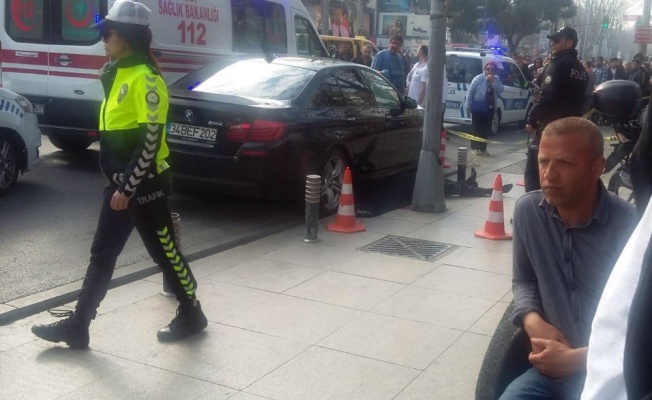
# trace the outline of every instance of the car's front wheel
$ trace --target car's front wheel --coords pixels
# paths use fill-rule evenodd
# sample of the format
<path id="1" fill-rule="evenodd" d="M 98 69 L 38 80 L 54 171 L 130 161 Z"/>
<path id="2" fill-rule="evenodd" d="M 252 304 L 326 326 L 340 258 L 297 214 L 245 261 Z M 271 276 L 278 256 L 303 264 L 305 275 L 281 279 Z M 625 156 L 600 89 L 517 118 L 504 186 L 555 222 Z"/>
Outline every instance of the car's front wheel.
<path id="1" fill-rule="evenodd" d="M 64 151 L 72 151 L 70 152 L 82 151 L 86 149 L 91 145 L 93 141 L 88 139 L 82 138 L 69 137 L 61 135 L 52 134 L 48 134 L 49 139 L 54 146 Z"/>
<path id="2" fill-rule="evenodd" d="M 321 181 L 321 190 L 320 213 L 322 217 L 330 215 L 336 212 L 339 206 L 340 199 L 343 183 L 345 169 L 349 166 L 347 159 L 340 150 L 332 149 L 324 157 L 320 167 Z"/>
<path id="3" fill-rule="evenodd" d="M 10 190 L 15 185 L 20 171 L 18 163 L 18 149 L 14 142 L 6 138 L 0 137 L 0 195 L 4 194 Z"/>
<path id="4" fill-rule="evenodd" d="M 491 122 L 491 134 L 493 135 L 497 134 L 498 131 L 500 126 L 501 116 L 500 110 L 496 110 L 493 115 L 493 118 Z"/>

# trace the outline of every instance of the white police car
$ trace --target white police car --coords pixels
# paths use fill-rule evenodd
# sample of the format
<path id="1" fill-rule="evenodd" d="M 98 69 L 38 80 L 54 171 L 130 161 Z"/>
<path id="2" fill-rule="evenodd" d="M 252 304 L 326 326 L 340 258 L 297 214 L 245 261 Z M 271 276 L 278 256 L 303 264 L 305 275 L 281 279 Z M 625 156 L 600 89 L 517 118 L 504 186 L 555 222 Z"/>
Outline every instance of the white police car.
<path id="1" fill-rule="evenodd" d="M 492 131 L 495 135 L 501 124 L 518 122 L 524 126 L 526 117 L 533 105 L 533 85 L 526 80 L 521 70 L 511 58 L 494 53 L 490 50 L 473 50 L 464 51 L 446 51 L 446 64 L 448 75 L 448 88 L 444 118 L 445 123 L 462 124 L 471 124 L 471 115 L 467 113 L 464 106 L 468 88 L 473 78 L 484 71 L 484 65 L 489 62 L 495 62 L 497 66 L 497 73 L 505 89 L 503 93 L 498 96 L 498 102 L 492 123 Z"/>
<path id="2" fill-rule="evenodd" d="M 39 161 L 39 148 L 41 144 L 41 135 L 32 104 L 25 98 L 6 89 L 0 88 L 0 195 L 5 194 L 15 185 L 19 174 L 32 169 Z"/>

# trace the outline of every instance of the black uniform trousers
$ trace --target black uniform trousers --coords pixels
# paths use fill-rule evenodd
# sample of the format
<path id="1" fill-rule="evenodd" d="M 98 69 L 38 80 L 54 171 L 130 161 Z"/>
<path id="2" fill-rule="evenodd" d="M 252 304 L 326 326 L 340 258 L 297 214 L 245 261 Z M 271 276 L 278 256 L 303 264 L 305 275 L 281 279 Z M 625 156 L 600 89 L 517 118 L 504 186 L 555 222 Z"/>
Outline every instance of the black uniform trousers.
<path id="1" fill-rule="evenodd" d="M 130 200 L 128 210 L 116 211 L 110 208 L 111 199 L 117 188 L 113 184 L 104 188 L 103 199 L 97 229 L 92 243 L 90 260 L 76 307 L 75 313 L 86 319 L 94 319 L 99 305 L 107 293 L 118 257 L 122 251 L 132 231 L 136 228 L 148 252 L 154 261 L 161 269 L 172 291 L 183 307 L 192 307 L 197 284 L 183 256 L 177 247 L 168 200 L 170 190 L 168 175 L 143 180 Z"/>
<path id="2" fill-rule="evenodd" d="M 528 147 L 526 163 L 524 173 L 525 192 L 528 192 L 541 189 L 540 183 L 539 172 L 538 159 L 540 136 L 538 130 L 533 140 Z"/>

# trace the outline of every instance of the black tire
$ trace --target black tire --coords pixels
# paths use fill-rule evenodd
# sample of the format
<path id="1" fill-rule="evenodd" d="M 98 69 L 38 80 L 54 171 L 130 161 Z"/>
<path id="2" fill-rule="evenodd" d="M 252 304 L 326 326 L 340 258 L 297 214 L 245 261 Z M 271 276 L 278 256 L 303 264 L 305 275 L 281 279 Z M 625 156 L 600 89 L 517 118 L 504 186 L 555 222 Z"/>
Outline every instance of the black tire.
<path id="1" fill-rule="evenodd" d="M 339 205 L 343 182 L 345 169 L 350 166 L 348 160 L 340 150 L 336 149 L 332 149 L 325 155 L 320 164 L 319 171 L 321 179 L 320 217 L 323 217 L 331 215 L 337 212 Z"/>
<path id="2" fill-rule="evenodd" d="M 500 128 L 501 114 L 499 110 L 495 110 L 491 125 L 491 134 L 495 136 Z"/>
<path id="3" fill-rule="evenodd" d="M 631 185 L 624 182 L 622 177 L 620 171 L 616 171 L 609 180 L 608 185 L 608 191 L 613 192 L 621 198 L 633 204 L 634 204 L 634 194 Z"/>
<path id="4" fill-rule="evenodd" d="M 53 134 L 49 134 L 48 136 L 52 144 L 56 147 L 64 151 L 76 152 L 86 150 L 94 141 L 87 139 L 83 138 L 79 138 L 64 136 Z"/>
<path id="5" fill-rule="evenodd" d="M 0 195 L 7 193 L 15 184 L 20 173 L 19 160 L 19 150 L 14 142 L 9 139 L 4 137 L 0 137 Z"/>

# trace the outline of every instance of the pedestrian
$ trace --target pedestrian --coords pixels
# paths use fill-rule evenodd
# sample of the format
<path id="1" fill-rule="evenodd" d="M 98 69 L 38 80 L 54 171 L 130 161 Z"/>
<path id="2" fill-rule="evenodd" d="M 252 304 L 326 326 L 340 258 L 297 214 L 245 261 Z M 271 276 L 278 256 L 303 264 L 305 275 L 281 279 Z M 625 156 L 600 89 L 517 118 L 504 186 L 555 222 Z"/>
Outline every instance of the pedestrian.
<path id="1" fill-rule="evenodd" d="M 335 57 L 336 59 L 344 61 L 348 61 L 347 62 L 351 60 L 351 52 L 349 46 L 349 44 L 345 42 L 340 42 L 338 46 L 338 51 Z"/>
<path id="2" fill-rule="evenodd" d="M 487 139 L 491 133 L 492 125 L 498 96 L 505 90 L 500 79 L 497 75 L 497 64 L 494 62 L 487 62 L 484 67 L 484 72 L 477 75 L 470 84 L 467 94 L 465 106 L 467 113 L 471 113 L 472 121 L 472 125 L 476 136 L 482 139 Z M 471 150 L 473 154 L 480 155 L 489 155 L 486 141 L 479 141 L 471 140 Z"/>
<path id="3" fill-rule="evenodd" d="M 532 109 L 527 118 L 526 127 L 527 133 L 535 135 L 528 149 L 527 158 L 524 175 L 526 192 L 540 189 L 538 167 L 538 147 L 541 133 L 547 124 L 558 119 L 571 116 L 581 116 L 588 80 L 588 74 L 579 60 L 576 48 L 578 41 L 577 33 L 573 28 L 565 27 L 547 37 L 551 40 L 551 56 L 550 63 L 545 66 L 538 78 L 541 83 L 539 93 Z"/>
<path id="4" fill-rule="evenodd" d="M 405 93 L 406 72 L 404 59 L 401 53 L 401 48 L 403 45 L 403 37 L 399 35 L 395 35 L 390 39 L 389 48 L 381 51 L 374 57 L 372 64 L 372 68 L 381 72 L 395 87 L 400 93 Z"/>
<path id="5" fill-rule="evenodd" d="M 650 377 L 652 373 L 652 342 L 648 339 L 652 326 L 652 203 L 649 198 L 652 192 L 652 113 L 644 113 L 643 128 L 631 158 L 630 170 L 637 212 L 640 220 L 614 267 L 605 286 L 592 324 L 587 361 L 587 375 L 581 400 L 624 399 L 652 399 L 652 381 Z"/>
<path id="6" fill-rule="evenodd" d="M 417 105 L 424 107 L 426 98 L 426 88 L 428 77 L 428 68 L 427 64 L 428 58 L 428 45 L 422 45 L 417 49 L 418 61 L 408 74 L 407 79 L 408 92 L 407 95 L 417 101 Z"/>
<path id="7" fill-rule="evenodd" d="M 610 66 L 607 72 L 607 81 L 614 80 L 627 80 L 627 75 L 623 68 L 620 65 L 620 61 L 616 58 L 610 58 Z"/>
<path id="8" fill-rule="evenodd" d="M 625 72 L 625 78 L 622 79 L 630 80 L 629 79 L 632 72 L 632 66 L 630 61 L 626 61 L 622 63 L 624 72 Z"/>
<path id="9" fill-rule="evenodd" d="M 364 65 L 370 67 L 371 67 L 372 61 L 372 50 L 371 46 L 367 44 L 363 46 L 361 51 L 358 54 L 353 60 L 354 63 Z"/>
<path id="10" fill-rule="evenodd" d="M 631 62 L 631 72 L 628 78 L 628 80 L 636 83 L 640 86 L 642 91 L 645 87 L 647 82 L 646 80 L 645 71 L 641 67 L 641 61 L 635 57 Z"/>
<path id="11" fill-rule="evenodd" d="M 595 89 L 597 80 L 597 75 L 592 66 L 592 62 L 588 60 L 583 62 L 583 65 L 588 75 L 588 82 L 587 87 L 585 93 L 584 100 L 582 108 L 582 114 L 585 115 L 592 107 L 592 100 L 593 90 Z"/>
<path id="12" fill-rule="evenodd" d="M 536 81 L 539 71 L 543 66 L 543 60 L 541 57 L 537 57 L 529 68 L 530 74 L 533 82 Z"/>
<path id="13" fill-rule="evenodd" d="M 102 67 L 100 78 L 105 93 L 100 112 L 100 167 L 108 182 L 104 190 L 98 224 L 91 250 L 91 256 L 75 309 L 57 316 L 68 317 L 53 324 L 32 326 L 32 332 L 37 336 L 50 342 L 65 342 L 70 348 L 86 348 L 89 343 L 89 325 L 96 315 L 96 310 L 107 293 L 117 259 L 135 226 L 149 254 L 158 265 L 180 304 L 175 318 L 156 334 L 160 341 L 178 340 L 204 329 L 207 325 L 207 320 L 196 297 L 197 283 L 184 257 L 179 251 L 174 233 L 168 198 L 171 192 L 168 164 L 165 160 L 169 153 L 165 140 L 166 121 L 169 104 L 167 89 L 151 51 L 152 33 L 148 24 L 149 8 L 132 0 L 120 0 L 113 4 L 105 19 L 91 27 L 100 31 L 106 54 L 112 60 Z"/>
<path id="14" fill-rule="evenodd" d="M 596 86 L 608 80 L 608 69 L 604 64 L 604 59 L 602 56 L 598 56 L 595 61 L 594 66 L 594 70 L 596 74 Z"/>
<path id="15" fill-rule="evenodd" d="M 636 218 L 634 207 L 614 194 L 607 191 L 600 177 L 605 165 L 603 135 L 594 123 L 579 117 L 569 117 L 556 120 L 547 125 L 542 134 L 539 159 L 542 190 L 527 193 L 516 201 L 513 218 L 514 239 L 513 250 L 513 289 L 514 305 L 512 321 L 523 329 L 530 339 L 531 349 L 528 359 L 532 366 L 510 384 L 502 395 L 501 400 L 524 399 L 549 399 L 578 400 L 583 387 L 591 326 L 601 293 L 617 258 L 634 227 Z M 601 399 L 615 399 L 603 395 Z"/>

